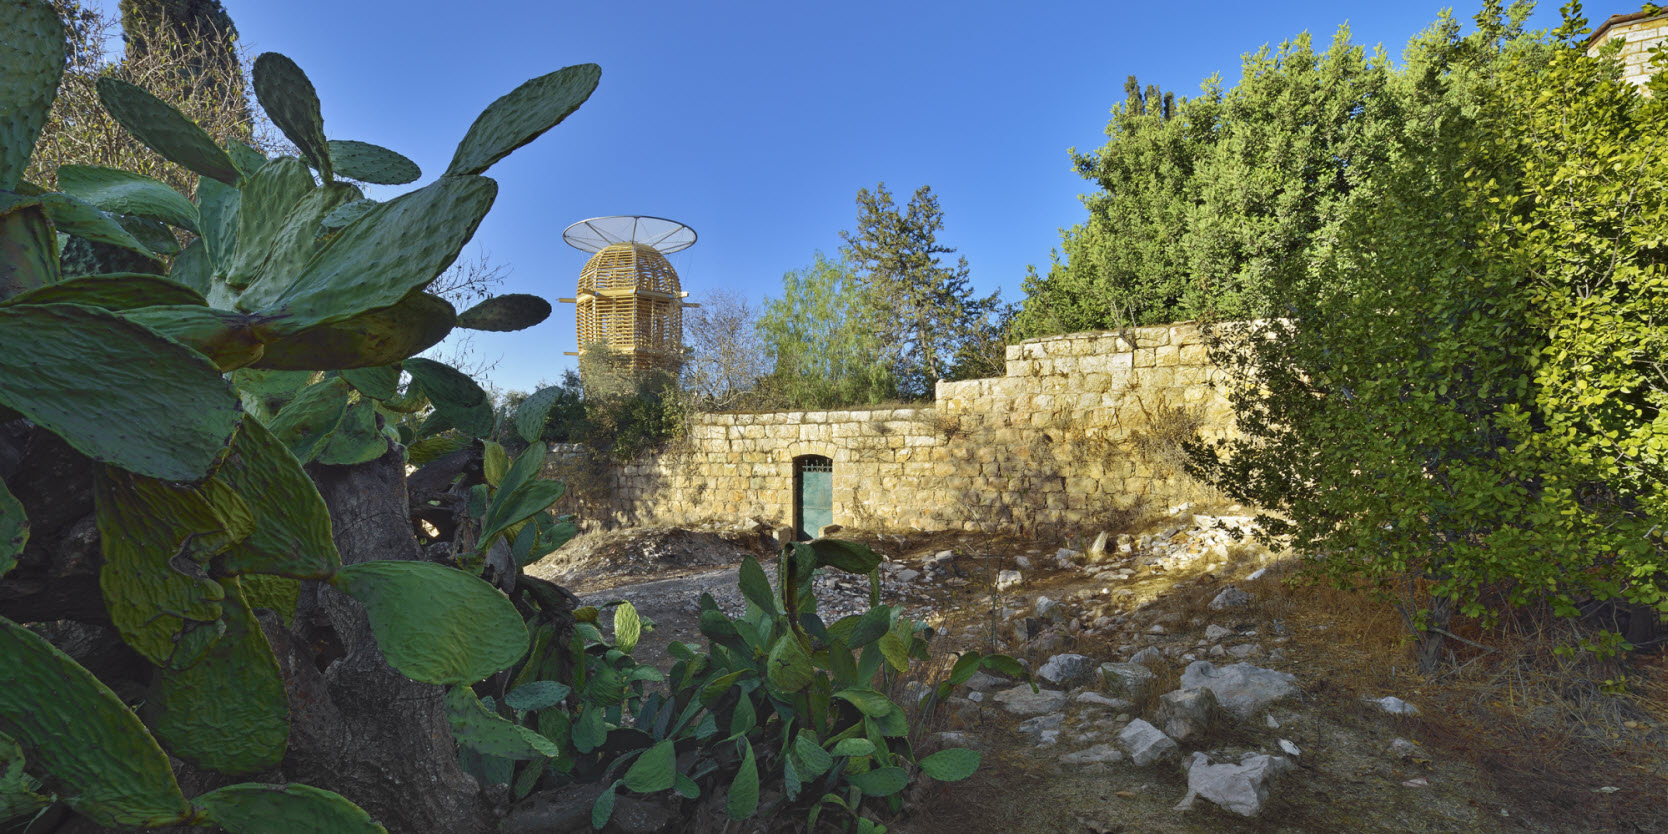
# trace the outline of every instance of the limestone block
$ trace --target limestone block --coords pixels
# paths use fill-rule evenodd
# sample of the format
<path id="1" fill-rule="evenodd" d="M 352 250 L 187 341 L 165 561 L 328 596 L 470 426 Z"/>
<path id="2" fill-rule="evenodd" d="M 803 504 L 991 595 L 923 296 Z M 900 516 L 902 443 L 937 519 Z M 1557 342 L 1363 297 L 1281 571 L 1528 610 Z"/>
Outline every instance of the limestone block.
<path id="1" fill-rule="evenodd" d="M 1208 361 L 1208 350 L 1204 344 L 1186 344 L 1180 348 L 1180 363 L 1186 365 L 1205 365 Z"/>

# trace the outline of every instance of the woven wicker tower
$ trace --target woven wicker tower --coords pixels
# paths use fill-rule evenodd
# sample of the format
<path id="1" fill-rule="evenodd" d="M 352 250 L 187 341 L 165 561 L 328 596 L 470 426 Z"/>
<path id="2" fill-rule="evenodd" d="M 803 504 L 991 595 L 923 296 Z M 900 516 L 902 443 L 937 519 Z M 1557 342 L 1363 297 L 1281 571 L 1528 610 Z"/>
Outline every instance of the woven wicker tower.
<path id="1" fill-rule="evenodd" d="M 581 270 L 576 299 L 559 299 L 576 304 L 578 348 L 605 345 L 621 364 L 636 372 L 657 369 L 675 371 L 683 357 L 681 309 L 686 305 L 677 274 L 665 256 L 686 249 L 697 241 L 694 230 L 675 221 L 645 216 L 610 216 L 579 221 L 564 230 L 564 240 L 576 248 L 594 253 Z"/>

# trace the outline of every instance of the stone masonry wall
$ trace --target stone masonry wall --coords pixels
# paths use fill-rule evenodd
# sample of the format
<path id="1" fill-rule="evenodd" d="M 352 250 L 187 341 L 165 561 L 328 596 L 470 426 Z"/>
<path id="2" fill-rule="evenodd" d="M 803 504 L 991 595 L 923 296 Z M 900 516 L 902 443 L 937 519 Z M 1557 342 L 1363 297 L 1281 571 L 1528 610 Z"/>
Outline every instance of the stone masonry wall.
<path id="1" fill-rule="evenodd" d="M 1180 324 L 1032 339 L 1009 347 L 1004 377 L 938 383 L 934 405 L 923 407 L 703 415 L 696 419 L 686 444 L 631 464 L 592 466 L 589 485 L 576 490 L 575 513 L 606 525 L 758 518 L 777 526 L 793 523 L 794 458 L 806 454 L 833 459 L 834 522 L 848 527 L 1033 531 L 1107 522 L 1110 516 L 1201 497 L 1202 487 L 1181 473 L 1178 440 L 1195 432 L 1213 440 L 1230 431 L 1231 413 L 1196 325 Z M 574 477 L 557 465 L 552 477 Z"/>
<path id="2" fill-rule="evenodd" d="M 1638 13 L 1613 17 L 1605 22 L 1589 41 L 1588 54 L 1596 54 L 1600 46 L 1612 40 L 1623 40 L 1620 55 L 1623 64 L 1623 79 L 1637 86 L 1643 86 L 1650 76 L 1650 50 L 1661 45 L 1668 36 L 1668 12 L 1653 14 Z"/>

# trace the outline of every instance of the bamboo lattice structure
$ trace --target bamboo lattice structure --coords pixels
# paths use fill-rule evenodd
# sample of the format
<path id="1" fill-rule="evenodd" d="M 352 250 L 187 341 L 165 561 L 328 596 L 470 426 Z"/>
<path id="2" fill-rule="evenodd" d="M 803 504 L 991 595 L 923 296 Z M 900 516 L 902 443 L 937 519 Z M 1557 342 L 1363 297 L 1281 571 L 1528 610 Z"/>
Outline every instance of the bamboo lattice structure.
<path id="1" fill-rule="evenodd" d="M 570 244 L 594 253 L 582 269 L 576 300 L 578 346 L 582 351 L 593 346 L 606 346 L 620 367 L 628 367 L 633 373 L 654 370 L 676 371 L 683 357 L 681 310 L 685 305 L 679 279 L 663 252 L 682 250 L 694 242 L 693 231 L 679 224 L 655 218 L 615 217 L 582 221 L 571 226 L 563 236 Z M 666 224 L 677 228 L 668 232 Z"/>

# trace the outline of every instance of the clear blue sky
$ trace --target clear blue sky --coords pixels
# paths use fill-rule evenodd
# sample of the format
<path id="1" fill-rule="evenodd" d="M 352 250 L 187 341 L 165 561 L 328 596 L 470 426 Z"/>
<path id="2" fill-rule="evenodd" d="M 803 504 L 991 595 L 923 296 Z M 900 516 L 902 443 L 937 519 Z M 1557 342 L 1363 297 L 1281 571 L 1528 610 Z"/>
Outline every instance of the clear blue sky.
<path id="1" fill-rule="evenodd" d="M 1443 8 L 1434 0 L 1365 3 L 959 2 L 529 2 L 399 0 L 224 0 L 244 42 L 256 51 L 279 51 L 299 62 L 319 90 L 328 136 L 385 144 L 420 163 L 426 183 L 444 169 L 458 140 L 484 105 L 531 77 L 571 64 L 594 61 L 603 67 L 601 84 L 589 102 L 563 124 L 490 170 L 501 186 L 498 200 L 471 247 L 514 269 L 504 290 L 571 297 L 585 255 L 561 243 L 561 229 L 582 218 L 612 214 L 655 214 L 688 223 L 701 235 L 695 247 L 671 257 L 692 300 L 723 287 L 757 301 L 780 290 L 780 275 L 840 246 L 839 232 L 854 225 L 856 191 L 883 181 L 902 200 L 924 183 L 939 195 L 946 222 L 941 240 L 968 258 L 977 287 L 1016 298 L 1027 264 L 1045 265 L 1061 229 L 1084 219 L 1079 196 L 1089 185 L 1071 171 L 1067 149 L 1096 149 L 1128 74 L 1188 96 L 1213 72 L 1237 81 L 1241 54 L 1308 30 L 1323 46 L 1346 20 L 1357 44 L 1384 44 L 1393 56 Z M 489 378 L 500 388 L 526 390 L 572 366 L 575 336 L 572 305 L 558 305 L 553 319 L 524 333 L 479 335 L 477 350 L 503 359 Z M 1536 11 L 1531 26 L 1555 26 L 1558 8 L 1549 2 Z M 1586 10 L 1592 20 L 1638 8 L 1625 2 Z M 1476 6 L 1458 6 L 1455 13 L 1468 24 Z"/>

